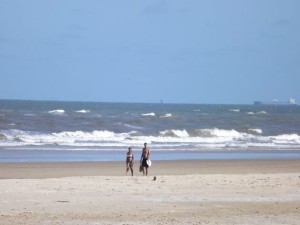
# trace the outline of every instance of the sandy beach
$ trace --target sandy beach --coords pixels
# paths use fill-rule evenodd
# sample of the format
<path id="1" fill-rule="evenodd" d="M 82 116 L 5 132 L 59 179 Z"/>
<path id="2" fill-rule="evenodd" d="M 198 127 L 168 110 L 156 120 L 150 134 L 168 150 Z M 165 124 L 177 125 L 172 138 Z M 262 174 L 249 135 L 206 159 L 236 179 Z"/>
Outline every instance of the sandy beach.
<path id="1" fill-rule="evenodd" d="M 148 177 L 143 177 L 138 171 L 138 164 L 135 165 L 135 177 L 125 176 L 125 166 L 123 162 L 88 162 L 66 163 L 0 163 L 0 218 L 1 224 L 273 224 L 298 224 L 300 220 L 300 160 L 284 160 L 198 160 L 176 161 L 154 161 Z"/>

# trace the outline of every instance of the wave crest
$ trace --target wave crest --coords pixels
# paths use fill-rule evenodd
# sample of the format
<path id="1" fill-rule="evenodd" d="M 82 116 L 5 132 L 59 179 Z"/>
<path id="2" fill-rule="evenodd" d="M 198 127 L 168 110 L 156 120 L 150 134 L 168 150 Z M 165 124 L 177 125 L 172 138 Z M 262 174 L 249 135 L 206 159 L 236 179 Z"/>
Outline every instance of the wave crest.
<path id="1" fill-rule="evenodd" d="M 240 109 L 231 109 L 228 111 L 233 112 L 240 112 Z"/>
<path id="2" fill-rule="evenodd" d="M 61 109 L 56 109 L 58 110 L 54 110 L 48 111 L 48 113 L 53 114 L 64 114 L 65 112 L 65 110 Z"/>
<path id="3" fill-rule="evenodd" d="M 0 134 L 0 140 L 7 140 L 7 139 L 6 135 L 5 135 L 1 133 Z"/>
<path id="4" fill-rule="evenodd" d="M 158 147 L 169 150 L 181 149 L 186 150 L 233 149 L 245 149 L 249 148 L 264 149 L 299 149 L 300 145 L 300 137 L 297 133 L 291 134 L 282 134 L 275 136 L 270 136 L 256 135 L 263 132 L 259 129 L 251 129 L 255 134 L 249 132 L 239 132 L 235 130 L 227 130 L 215 128 L 211 129 L 199 129 L 191 131 L 171 129 L 162 131 L 157 135 L 146 134 L 143 132 L 132 131 L 125 133 L 117 133 L 107 130 L 96 130 L 88 132 L 84 131 L 67 131 L 55 133 L 41 133 L 28 131 L 14 130 L 15 129 L 0 131 L 0 147 L 36 146 L 60 148 L 63 149 L 67 146 L 74 147 L 86 147 L 87 150 L 90 149 L 100 150 L 107 147 L 111 149 L 125 149 L 129 146 L 139 147 L 145 142 L 151 143 L 151 148 L 157 149 Z"/>
<path id="5" fill-rule="evenodd" d="M 173 114 L 169 113 L 166 114 L 160 117 L 163 118 L 169 118 L 174 117 Z"/>
<path id="6" fill-rule="evenodd" d="M 89 113 L 91 111 L 89 110 L 83 110 L 85 109 L 76 111 L 78 113 Z"/>
<path id="7" fill-rule="evenodd" d="M 166 131 L 162 131 L 161 130 L 160 135 L 170 137 L 189 137 L 189 135 L 187 131 L 185 130 L 164 130 Z"/>
<path id="8" fill-rule="evenodd" d="M 227 130 L 215 128 L 211 129 L 199 129 L 195 130 L 196 134 L 202 137 L 238 137 L 242 135 L 237 131 L 233 130 Z"/>
<path id="9" fill-rule="evenodd" d="M 259 135 L 263 133 L 261 129 L 249 129 L 248 128 L 247 133 L 255 135 Z"/>
<path id="10" fill-rule="evenodd" d="M 147 117 L 145 116 L 151 117 L 155 117 L 157 115 L 153 112 L 149 113 L 142 114 L 142 116 L 143 116 Z"/>

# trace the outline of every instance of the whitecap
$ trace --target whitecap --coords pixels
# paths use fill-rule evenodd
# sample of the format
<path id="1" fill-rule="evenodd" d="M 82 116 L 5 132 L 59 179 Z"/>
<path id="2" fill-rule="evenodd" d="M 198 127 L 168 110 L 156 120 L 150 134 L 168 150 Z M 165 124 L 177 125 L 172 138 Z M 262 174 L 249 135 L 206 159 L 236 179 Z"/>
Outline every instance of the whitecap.
<path id="1" fill-rule="evenodd" d="M 254 115 L 256 113 L 252 112 L 247 112 L 248 115 Z"/>
<path id="2" fill-rule="evenodd" d="M 116 136 L 114 132 L 108 131 L 107 130 L 101 131 L 96 131 L 98 130 L 91 132 L 78 131 L 68 132 L 53 133 L 52 135 L 56 137 L 65 138 L 69 138 L 73 139 L 73 138 L 77 139 L 88 140 L 99 140 L 107 138 L 113 138 Z"/>
<path id="3" fill-rule="evenodd" d="M 161 131 L 160 134 L 164 136 L 169 136 L 173 137 L 171 136 L 175 137 L 173 136 L 178 137 L 189 137 L 189 135 L 187 131 L 185 130 L 174 130 L 173 129 L 169 130 Z"/>
<path id="4" fill-rule="evenodd" d="M 85 109 L 76 111 L 78 113 L 89 113 L 91 111 L 89 110 L 83 110 Z"/>
<path id="5" fill-rule="evenodd" d="M 251 133 L 258 134 L 262 134 L 263 133 L 261 129 L 249 129 L 247 130 Z"/>
<path id="6" fill-rule="evenodd" d="M 257 114 L 267 114 L 267 112 L 265 111 L 261 111 L 259 112 L 255 113 Z"/>
<path id="7" fill-rule="evenodd" d="M 153 112 L 149 113 L 142 114 L 142 116 L 146 116 L 153 117 L 157 115 Z"/>
<path id="8" fill-rule="evenodd" d="M 233 130 L 227 130 L 215 128 L 211 129 L 199 129 L 195 131 L 201 136 L 208 137 L 240 137 L 242 134 L 237 131 Z"/>
<path id="9" fill-rule="evenodd" d="M 58 110 L 54 110 L 48 111 L 48 113 L 53 114 L 63 114 L 66 112 L 62 109 L 56 109 Z"/>
<path id="10" fill-rule="evenodd" d="M 279 144 L 300 144 L 300 136 L 297 134 L 282 134 L 280 135 L 274 136 L 270 139 L 272 139 L 274 143 Z"/>
<path id="11" fill-rule="evenodd" d="M 228 111 L 233 112 L 240 112 L 240 109 L 231 109 Z"/>
<path id="12" fill-rule="evenodd" d="M 170 118 L 174 116 L 170 113 L 168 113 L 160 117 L 163 118 Z"/>

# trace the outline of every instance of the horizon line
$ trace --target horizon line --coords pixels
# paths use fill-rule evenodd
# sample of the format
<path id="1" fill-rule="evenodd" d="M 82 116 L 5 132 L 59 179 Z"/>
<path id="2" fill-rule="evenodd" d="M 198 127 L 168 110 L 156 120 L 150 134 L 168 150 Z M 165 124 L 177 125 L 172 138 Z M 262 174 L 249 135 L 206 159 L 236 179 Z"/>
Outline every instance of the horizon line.
<path id="1" fill-rule="evenodd" d="M 32 99 L 28 99 L 10 98 L 12 99 L 4 98 L 0 98 L 1 101 L 24 101 L 43 102 L 77 102 L 96 103 L 110 103 L 129 104 L 173 104 L 181 104 L 200 105 L 251 105 L 254 103 L 202 103 L 182 102 L 165 102 L 160 100 L 156 102 L 144 102 L 124 101 L 106 101 L 86 100 L 53 100 L 55 99 L 47 100 Z"/>

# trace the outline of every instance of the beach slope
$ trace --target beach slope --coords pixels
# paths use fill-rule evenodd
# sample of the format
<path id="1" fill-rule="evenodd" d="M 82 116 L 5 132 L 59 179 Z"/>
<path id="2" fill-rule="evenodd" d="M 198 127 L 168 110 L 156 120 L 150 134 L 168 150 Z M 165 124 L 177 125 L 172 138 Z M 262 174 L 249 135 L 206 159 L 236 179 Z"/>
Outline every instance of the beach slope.
<path id="1" fill-rule="evenodd" d="M 36 164 L 24 164 L 24 174 L 20 173 L 16 179 L 16 169 L 23 164 L 1 164 L 0 168 L 2 172 L 6 167 L 6 178 L 1 172 L 0 187 L 0 218 L 1 224 L 273 224 L 297 224 L 300 220 L 300 160 L 282 160 L 281 164 L 276 160 L 270 160 L 263 163 L 255 160 L 245 161 L 238 160 L 230 163 L 225 161 L 191 161 L 187 167 L 186 162 L 154 162 L 151 172 L 151 176 L 143 177 L 137 172 L 138 176 L 130 177 L 115 174 L 116 168 L 122 169 L 120 163 L 101 163 L 103 171 L 98 174 L 91 168 L 97 164 L 84 163 L 81 169 L 87 171 L 69 176 L 59 176 L 60 173 L 45 173 L 45 168 L 52 168 L 47 164 L 39 164 L 40 171 Z M 54 164 L 57 171 L 61 170 L 62 174 L 67 175 L 70 164 Z M 122 163 L 123 175 L 125 172 L 125 167 Z M 30 178 L 29 170 L 34 176 Z"/>

